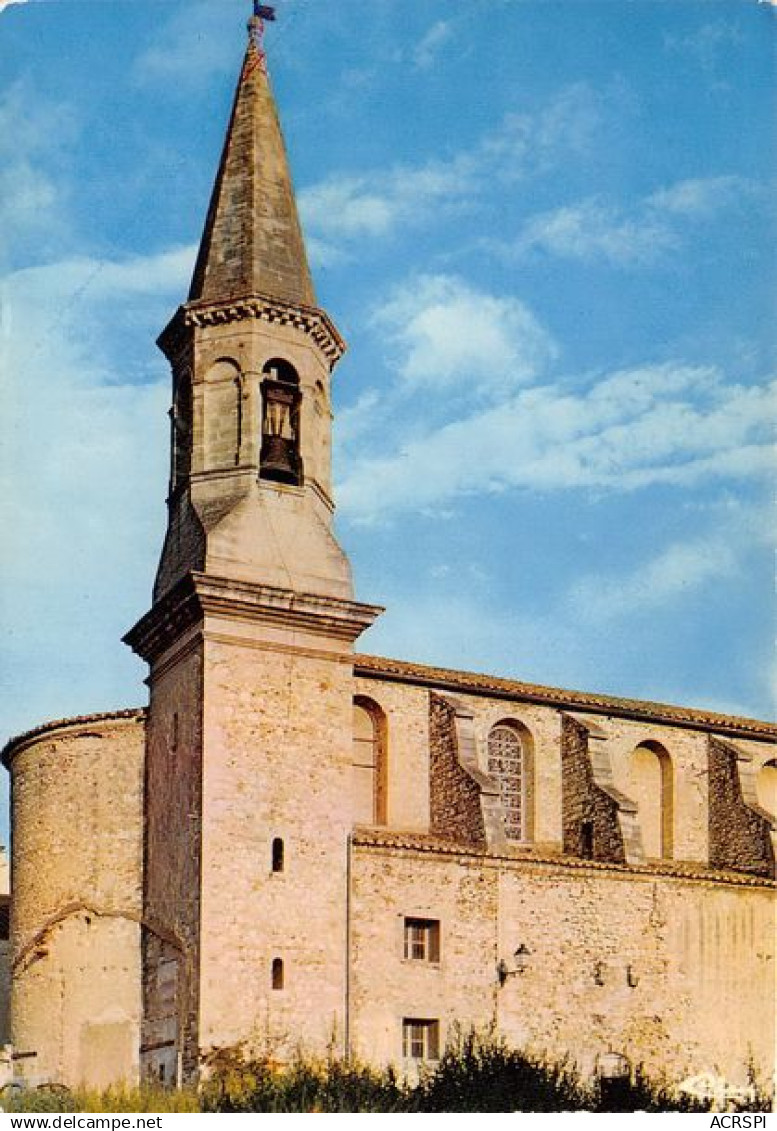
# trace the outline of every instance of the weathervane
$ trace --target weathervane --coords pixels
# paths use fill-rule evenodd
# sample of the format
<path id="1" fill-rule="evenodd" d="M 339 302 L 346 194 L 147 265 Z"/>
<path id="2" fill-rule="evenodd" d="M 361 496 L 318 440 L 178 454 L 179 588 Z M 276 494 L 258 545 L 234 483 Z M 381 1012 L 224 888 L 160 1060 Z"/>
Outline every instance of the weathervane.
<path id="1" fill-rule="evenodd" d="M 253 13 L 248 25 L 250 41 L 254 44 L 257 54 L 257 59 L 246 73 L 246 75 L 258 65 L 262 71 L 266 71 L 266 54 L 263 46 L 265 22 L 275 21 L 275 8 L 261 3 L 257 0 L 253 0 Z"/>

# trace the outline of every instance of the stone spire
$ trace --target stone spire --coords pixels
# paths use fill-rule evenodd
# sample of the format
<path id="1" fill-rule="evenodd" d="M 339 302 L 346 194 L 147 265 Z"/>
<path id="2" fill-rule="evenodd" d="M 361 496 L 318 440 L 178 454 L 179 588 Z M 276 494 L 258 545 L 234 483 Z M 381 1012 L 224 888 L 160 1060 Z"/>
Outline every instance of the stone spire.
<path id="1" fill-rule="evenodd" d="M 216 302 L 254 294 L 314 308 L 316 300 L 302 236 L 284 142 L 258 36 L 260 22 L 254 17 L 249 23 L 249 41 L 237 88 L 221 161 L 214 186 L 189 295 L 189 302 Z"/>

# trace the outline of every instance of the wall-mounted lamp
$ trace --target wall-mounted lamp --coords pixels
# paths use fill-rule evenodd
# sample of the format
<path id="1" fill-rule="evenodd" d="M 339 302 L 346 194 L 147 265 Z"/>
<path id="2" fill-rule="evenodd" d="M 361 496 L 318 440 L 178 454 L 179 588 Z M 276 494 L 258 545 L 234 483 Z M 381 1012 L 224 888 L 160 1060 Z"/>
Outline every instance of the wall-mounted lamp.
<path id="1" fill-rule="evenodd" d="M 521 975 L 526 972 L 530 964 L 531 951 L 522 942 L 514 952 L 512 969 L 503 958 L 500 960 L 497 966 L 497 974 L 500 986 L 503 986 L 508 978 L 515 975 Z"/>

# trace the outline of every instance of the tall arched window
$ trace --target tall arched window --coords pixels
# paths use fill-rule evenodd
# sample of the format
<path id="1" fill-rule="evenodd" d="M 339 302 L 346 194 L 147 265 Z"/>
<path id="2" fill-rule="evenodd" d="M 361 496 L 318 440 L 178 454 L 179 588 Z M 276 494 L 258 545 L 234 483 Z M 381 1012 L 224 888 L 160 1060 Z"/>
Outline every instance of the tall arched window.
<path id="1" fill-rule="evenodd" d="M 657 859 L 673 857 L 673 833 L 674 819 L 673 774 L 671 758 L 663 746 L 656 742 L 650 741 L 638 745 L 631 755 L 629 767 L 629 794 L 638 807 L 638 814 L 645 857 Z"/>
<path id="2" fill-rule="evenodd" d="M 352 793 L 353 801 L 353 818 L 355 824 L 385 824 L 387 807 L 386 786 L 386 726 L 385 715 L 379 706 L 370 699 L 359 697 L 354 702 L 353 715 Z"/>
<path id="3" fill-rule="evenodd" d="M 493 727 L 488 736 L 488 772 L 499 783 L 505 823 L 505 834 L 508 840 L 519 841 L 528 839 L 526 815 L 527 785 L 527 771 L 524 742 L 518 729 L 510 722 L 502 722 Z"/>
<path id="4" fill-rule="evenodd" d="M 756 784 L 757 798 L 760 806 L 777 820 L 777 760 L 773 759 L 768 761 L 763 765 L 756 778 Z"/>
<path id="5" fill-rule="evenodd" d="M 261 478 L 292 485 L 301 485 L 303 480 L 302 461 L 300 451 L 300 415 L 301 393 L 299 387 L 299 378 L 293 366 L 283 359 L 273 358 L 263 366 L 264 378 L 261 385 L 262 399 L 262 429 L 259 473 Z"/>

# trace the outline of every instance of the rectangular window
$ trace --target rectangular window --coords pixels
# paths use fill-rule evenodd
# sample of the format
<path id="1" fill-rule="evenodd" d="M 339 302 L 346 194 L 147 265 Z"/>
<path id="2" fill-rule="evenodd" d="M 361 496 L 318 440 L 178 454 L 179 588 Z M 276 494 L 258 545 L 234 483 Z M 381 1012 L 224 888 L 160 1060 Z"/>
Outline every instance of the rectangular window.
<path id="1" fill-rule="evenodd" d="M 439 920 L 412 918 L 405 918 L 404 925 L 404 955 L 405 959 L 436 963 L 440 961 L 440 925 Z"/>
<path id="2" fill-rule="evenodd" d="M 424 1019 L 404 1018 L 403 1023 L 403 1058 L 408 1059 L 439 1060 L 439 1021 L 435 1019 Z"/>

